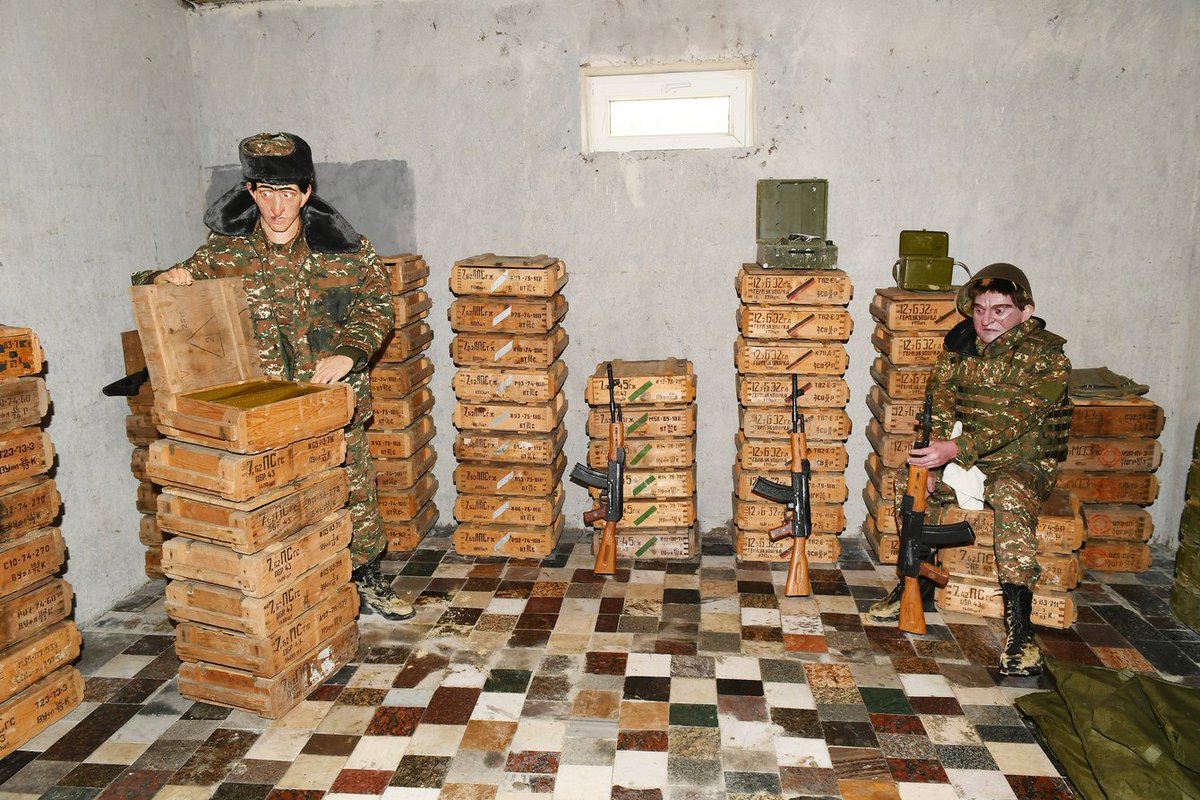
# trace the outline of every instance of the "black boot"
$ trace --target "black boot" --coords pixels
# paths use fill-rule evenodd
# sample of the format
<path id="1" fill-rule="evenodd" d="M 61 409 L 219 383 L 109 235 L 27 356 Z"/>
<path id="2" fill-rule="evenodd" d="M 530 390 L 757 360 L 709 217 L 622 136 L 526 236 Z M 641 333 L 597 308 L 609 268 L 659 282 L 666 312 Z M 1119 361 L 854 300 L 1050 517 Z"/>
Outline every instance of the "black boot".
<path id="1" fill-rule="evenodd" d="M 1031 620 L 1032 599 L 1033 595 L 1030 587 L 1017 584 L 1001 584 L 1004 603 L 1004 618 L 1006 630 L 1005 648 L 1000 658 L 999 672 L 1004 675 L 1023 676 L 1039 675 L 1043 669 L 1043 659 L 1039 648 L 1034 639 L 1034 629 Z"/>
<path id="2" fill-rule="evenodd" d="M 903 586 L 903 579 L 897 584 L 885 598 L 873 604 L 867 612 L 869 619 L 875 622 L 885 622 L 898 621 L 900 614 L 900 609 Z M 918 576 L 918 582 L 923 610 L 928 612 L 935 611 L 934 597 L 935 583 L 922 576 Z"/>
<path id="3" fill-rule="evenodd" d="M 374 560 L 353 570 L 352 579 L 358 588 L 360 599 L 360 611 L 364 614 L 378 613 L 387 619 L 396 621 L 408 619 L 415 615 L 415 611 L 410 603 L 403 600 L 396 595 L 389 581 L 385 579 L 380 570 L 378 556 Z"/>

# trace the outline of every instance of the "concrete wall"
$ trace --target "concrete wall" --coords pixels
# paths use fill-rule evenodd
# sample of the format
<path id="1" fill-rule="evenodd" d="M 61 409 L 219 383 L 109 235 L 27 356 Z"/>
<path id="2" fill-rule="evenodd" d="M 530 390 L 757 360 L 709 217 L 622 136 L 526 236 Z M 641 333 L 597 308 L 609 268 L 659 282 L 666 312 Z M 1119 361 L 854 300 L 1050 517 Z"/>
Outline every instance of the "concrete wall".
<path id="1" fill-rule="evenodd" d="M 195 242 L 200 190 L 195 117 L 185 8 L 162 0 L 55 0 L 0 0 L 0 110 L 0 193 L 4 198 L 0 231 L 0 322 L 34 328 L 41 338 L 48 364 L 46 378 L 53 405 L 48 429 L 57 450 L 56 480 L 65 502 L 61 526 L 69 551 L 66 576 L 75 588 L 78 620 L 88 621 L 146 580 L 133 503 L 136 483 L 129 471 L 130 446 L 124 436 L 125 401 L 100 396 L 100 387 L 124 373 L 118 333 L 133 327 L 126 291 L 131 270 L 163 262 Z"/>

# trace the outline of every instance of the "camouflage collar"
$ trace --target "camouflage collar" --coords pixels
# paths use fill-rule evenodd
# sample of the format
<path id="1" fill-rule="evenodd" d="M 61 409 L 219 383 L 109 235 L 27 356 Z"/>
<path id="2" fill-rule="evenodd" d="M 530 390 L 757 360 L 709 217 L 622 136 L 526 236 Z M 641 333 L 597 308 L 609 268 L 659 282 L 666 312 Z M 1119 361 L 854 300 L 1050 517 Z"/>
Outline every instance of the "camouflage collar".
<path id="1" fill-rule="evenodd" d="M 985 344 L 975 334 L 972 320 L 968 318 L 961 321 L 947 333 L 944 339 L 944 346 L 946 350 L 964 355 L 990 358 L 1017 347 L 1030 336 L 1045 330 L 1045 321 L 1038 317 L 1031 317 L 1003 334 L 990 344 Z"/>

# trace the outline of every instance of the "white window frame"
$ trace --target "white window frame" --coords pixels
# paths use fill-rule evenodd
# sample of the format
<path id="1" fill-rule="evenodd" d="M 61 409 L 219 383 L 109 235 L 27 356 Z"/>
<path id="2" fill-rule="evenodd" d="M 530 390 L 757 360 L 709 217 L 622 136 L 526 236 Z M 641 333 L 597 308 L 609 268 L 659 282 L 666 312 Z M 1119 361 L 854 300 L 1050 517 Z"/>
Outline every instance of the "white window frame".
<path id="1" fill-rule="evenodd" d="M 754 65 L 740 62 L 736 64 L 718 64 L 706 65 L 688 64 L 669 67 L 584 67 L 582 73 L 582 153 L 697 149 L 748 148 L 753 146 L 754 128 Z M 633 136 L 611 136 L 610 131 L 609 104 L 613 101 L 675 98 L 728 97 L 730 101 L 730 126 L 725 133 L 672 134 Z"/>

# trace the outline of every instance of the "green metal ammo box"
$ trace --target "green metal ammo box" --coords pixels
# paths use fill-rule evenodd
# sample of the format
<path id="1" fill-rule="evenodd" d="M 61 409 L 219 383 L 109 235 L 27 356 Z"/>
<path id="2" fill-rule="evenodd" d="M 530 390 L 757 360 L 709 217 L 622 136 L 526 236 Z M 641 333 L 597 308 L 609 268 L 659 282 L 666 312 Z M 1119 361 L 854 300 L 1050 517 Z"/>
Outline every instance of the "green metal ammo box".
<path id="1" fill-rule="evenodd" d="M 800 269 L 835 269 L 837 265 L 837 247 L 826 238 L 828 179 L 776 180 L 768 179 L 757 181 L 756 203 L 758 262 L 761 266 Z"/>
<path id="2" fill-rule="evenodd" d="M 948 256 L 948 233 L 940 231 L 916 230 L 902 230 L 899 237 L 899 257 L 893 266 L 893 277 L 898 287 L 912 291 L 948 291 L 952 286 L 955 260 Z"/>

